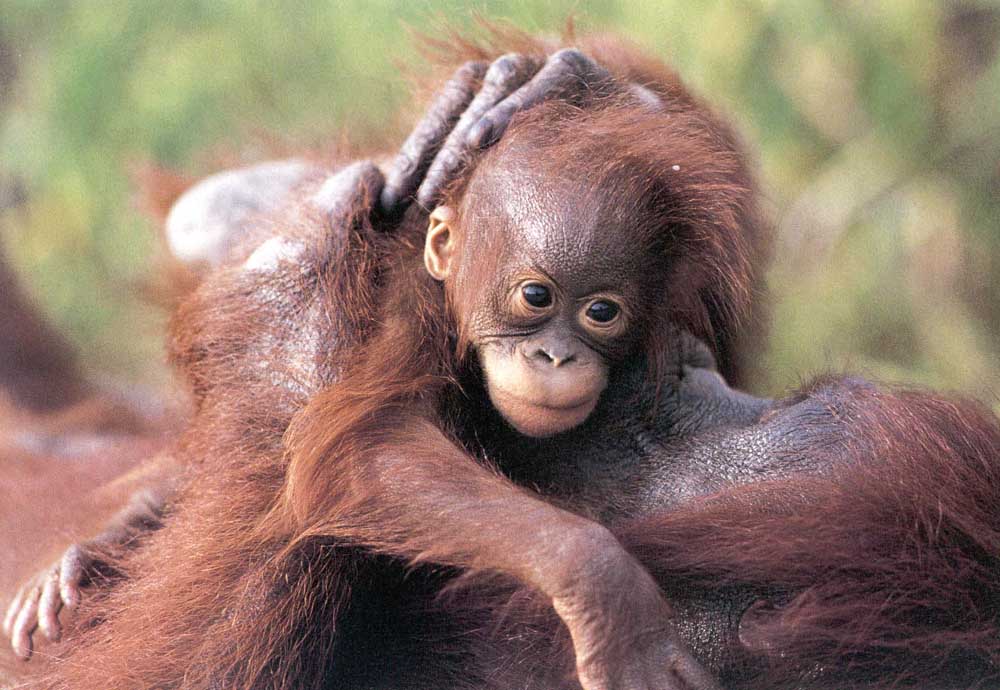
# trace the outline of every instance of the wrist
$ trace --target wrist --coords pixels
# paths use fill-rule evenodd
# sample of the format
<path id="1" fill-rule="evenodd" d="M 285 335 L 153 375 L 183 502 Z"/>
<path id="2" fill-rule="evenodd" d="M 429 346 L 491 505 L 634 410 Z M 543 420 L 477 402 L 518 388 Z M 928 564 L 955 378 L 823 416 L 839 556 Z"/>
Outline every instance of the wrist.
<path id="1" fill-rule="evenodd" d="M 622 578 L 623 573 L 631 571 L 634 561 L 611 532 L 599 523 L 586 521 L 582 524 L 576 525 L 559 539 L 557 554 L 550 567 L 546 568 L 542 590 L 556 602 L 567 602 L 589 598 L 595 590 L 601 590 L 611 587 Z"/>

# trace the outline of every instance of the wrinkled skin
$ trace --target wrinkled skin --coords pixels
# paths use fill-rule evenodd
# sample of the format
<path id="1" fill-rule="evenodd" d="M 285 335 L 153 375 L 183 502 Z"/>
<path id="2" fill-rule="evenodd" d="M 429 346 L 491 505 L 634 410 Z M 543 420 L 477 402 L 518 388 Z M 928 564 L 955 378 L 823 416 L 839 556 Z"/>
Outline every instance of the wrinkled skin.
<path id="1" fill-rule="evenodd" d="M 386 175 L 386 183 L 380 194 L 380 211 L 390 215 L 398 215 L 414 194 L 417 204 L 430 209 L 438 199 L 442 187 L 451 180 L 470 150 L 486 147 L 500 138 L 515 113 L 551 98 L 572 99 L 595 90 L 613 87 L 608 72 L 576 49 L 563 49 L 552 54 L 540 65 L 528 56 L 513 54 L 504 55 L 488 66 L 479 62 L 470 62 L 460 68 L 407 140 Z M 481 78 L 482 83 L 477 93 L 474 87 Z"/>
<path id="2" fill-rule="evenodd" d="M 662 509 L 730 484 L 785 473 L 783 447 L 740 458 L 728 454 L 733 428 L 743 428 L 765 444 L 799 423 L 795 413 L 775 422 L 770 430 L 759 429 L 759 420 L 775 403 L 729 389 L 713 368 L 711 354 L 697 342 L 678 333 L 678 367 L 664 382 L 672 386 L 654 423 L 635 415 L 636 394 L 653 395 L 640 367 L 628 372 L 629 386 L 617 386 L 580 428 L 551 438 L 530 439 L 495 421 L 496 411 L 488 407 L 470 410 L 469 428 L 497 430 L 499 437 L 478 435 L 477 442 L 504 453 L 493 457 L 504 471 L 521 483 L 536 486 L 551 501 L 609 524 Z M 760 596 L 751 589 L 721 595 L 684 587 L 672 589 L 669 581 L 657 584 L 667 589 L 670 605 L 657 614 L 678 627 L 680 638 L 653 636 L 649 639 L 663 649 L 648 656 L 659 670 L 679 666 L 678 677 L 657 673 L 643 677 L 643 666 L 594 669 L 603 675 L 588 679 L 598 687 L 620 688 L 689 686 L 707 670 L 724 681 L 743 678 L 754 662 L 738 642 L 741 616 Z M 495 634 L 473 648 L 477 663 L 460 668 L 470 686 L 501 690 L 575 688 L 564 676 L 565 669 L 546 654 L 525 658 L 525 648 L 545 649 L 551 642 L 550 633 L 529 628 L 522 630 L 501 616 L 500 621 L 482 624 Z M 389 640 L 389 649 L 404 648 L 411 635 L 405 616 L 397 626 L 392 601 L 411 599 L 406 610 L 435 611 L 434 593 L 425 593 L 426 582 L 417 576 L 399 592 L 400 582 L 386 582 L 384 591 L 365 589 L 357 617 L 343 621 L 360 668 L 371 662 L 362 650 L 377 650 Z M 420 688 L 436 679 L 449 662 L 428 652 L 395 658 L 398 666 L 375 686 L 382 688 Z M 469 630 L 437 613 L 430 613 L 429 622 L 436 627 L 433 639 L 476 639 L 481 630 Z M 694 651 L 698 666 L 683 668 L 692 660 L 671 647 L 670 638 Z M 362 688 L 368 680 L 355 684 L 349 675 L 337 687 Z M 622 645 L 645 645 L 640 639 L 616 639 Z M 372 631 L 365 625 L 366 618 L 382 622 Z M 594 630 L 595 639 L 606 640 L 606 630 Z M 691 454 L 670 451 L 679 443 Z M 555 457 L 566 462 L 538 462 Z M 801 469 L 820 472 L 806 463 Z M 578 656 L 582 644 L 574 640 Z"/>
<path id="3" fill-rule="evenodd" d="M 676 368 L 664 373 L 659 409 L 654 420 L 634 413 L 656 394 L 643 364 L 630 362 L 589 419 L 571 432 L 541 439 L 527 437 L 498 422 L 498 412 L 489 406 L 467 408 L 469 442 L 491 450 L 491 459 L 518 483 L 535 487 L 546 499 L 615 528 L 646 516 L 658 515 L 728 491 L 796 478 L 825 479 L 853 461 L 847 456 L 818 452 L 845 436 L 859 433 L 844 410 L 858 400 L 878 401 L 880 387 L 861 379 L 834 380 L 785 400 L 762 399 L 730 388 L 716 371 L 710 352 L 699 342 L 678 332 Z M 702 667 L 727 688 L 827 688 L 892 686 L 909 663 L 921 669 L 913 687 L 971 688 L 1000 679 L 1000 670 L 984 656 L 958 654 L 914 660 L 905 648 L 880 666 L 852 668 L 845 644 L 843 664 L 820 666 L 805 660 L 779 684 L 767 682 L 766 644 L 754 639 L 754 625 L 781 610 L 797 593 L 765 582 L 703 586 L 670 572 L 655 574 L 671 608 L 667 616 Z M 377 688 L 419 688 L 439 677 L 451 661 L 433 655 L 433 646 L 454 639 L 468 639 L 475 663 L 452 668 L 464 679 L 450 688 L 479 687 L 495 690 L 577 688 L 557 662 L 552 629 L 515 613 L 489 612 L 469 623 L 469 612 L 459 604 L 459 623 L 438 611 L 437 589 L 426 592 L 427 581 L 417 577 L 406 586 L 392 580 L 364 593 L 360 614 L 345 621 L 359 667 L 365 667 L 364 649 L 376 650 L 388 638 L 392 649 L 405 649 L 413 634 L 406 616 L 396 625 L 395 601 L 413 598 L 406 611 L 424 611 L 433 633 L 427 649 L 396 658 L 400 665 Z M 639 688 L 647 679 L 630 675 L 633 669 L 615 669 L 606 687 Z M 1000 606 L 1000 592 L 994 584 L 992 590 L 972 593 L 979 605 Z M 889 609 L 900 592 L 888 591 L 885 598 Z M 1000 562 L 992 564 L 994 582 L 1000 578 Z M 371 632 L 365 623 L 378 620 L 381 625 Z M 674 653 L 667 664 L 686 658 Z M 342 687 L 364 688 L 367 681 Z M 878 647 L 878 640 L 859 641 Z M 564 462 L 541 462 L 555 457 Z M 828 576 L 820 571 L 817 582 Z"/>
<path id="4" fill-rule="evenodd" d="M 591 414 L 608 382 L 608 365 L 635 344 L 634 332 L 630 332 L 627 313 L 638 311 L 641 303 L 640 256 L 611 242 L 594 242 L 588 247 L 588 239 L 603 237 L 597 230 L 607 220 L 570 186 L 551 189 L 540 176 L 531 174 L 533 159 L 526 154 L 518 165 L 476 181 L 467 194 L 482 199 L 479 188 L 500 185 L 509 189 L 512 178 L 520 177 L 515 205 L 478 203 L 459 222 L 436 219 L 452 215 L 445 206 L 433 212 L 424 256 L 433 276 L 444 282 L 463 319 L 458 325 L 476 349 L 491 401 L 507 422 L 523 434 L 535 437 L 550 436 L 576 427 Z M 545 224 L 549 216 L 529 213 L 544 198 L 565 198 L 568 212 L 557 213 L 560 222 Z M 497 237 L 509 237 L 488 270 L 477 262 L 460 260 L 452 246 L 461 242 L 464 256 L 492 256 L 497 250 Z M 602 323 L 588 315 L 597 304 L 607 312 Z M 531 304 L 524 295 L 529 290 L 538 304 Z"/>
<path id="5" fill-rule="evenodd" d="M 464 197 L 474 199 L 461 210 L 461 220 L 436 222 L 436 217 L 451 215 L 445 206 L 432 213 L 425 257 L 443 267 L 438 272 L 463 318 L 459 328 L 476 348 L 491 402 L 509 424 L 526 436 L 549 436 L 572 429 L 590 416 L 609 381 L 609 368 L 637 346 L 636 322 L 649 308 L 649 298 L 657 292 L 645 277 L 662 270 L 646 252 L 636 252 L 634 245 L 617 241 L 631 230 L 614 217 L 617 199 L 590 193 L 572 179 L 553 179 L 537 170 L 538 158 L 527 148 L 506 153 L 483 174 L 475 174 Z M 493 256 L 488 268 L 473 262 L 444 261 L 436 245 L 459 242 L 459 237 L 442 240 L 440 236 L 458 234 L 466 256 Z M 546 301 L 538 306 L 525 302 L 524 289 L 539 290 Z M 604 310 L 600 321 L 590 316 L 595 308 Z M 509 238 L 499 246 L 497 236 Z M 516 189 L 515 195 L 498 191 Z"/>
<path id="6" fill-rule="evenodd" d="M 676 689 L 716 687 L 674 632 L 669 609 L 654 581 L 602 525 L 545 502 L 482 469 L 467 444 L 454 445 L 449 432 L 465 417 L 460 405 L 449 405 L 465 393 L 433 375 L 442 370 L 466 371 L 467 358 L 459 359 L 440 336 L 456 329 L 462 348 L 478 353 L 481 369 L 467 369 L 468 376 L 488 382 L 490 406 L 525 437 L 547 437 L 572 430 L 591 414 L 614 369 L 660 321 L 643 317 L 672 257 L 640 233 L 666 232 L 643 202 L 645 188 L 634 185 L 620 196 L 610 183 L 594 203 L 577 214 L 565 213 L 581 196 L 539 214 L 552 220 L 522 229 L 517 214 L 543 198 L 556 198 L 570 191 L 540 175 L 535 188 L 507 185 L 498 197 L 502 208 L 480 207 L 476 184 L 497 185 L 497 180 L 481 170 L 517 173 L 484 157 L 464 198 L 473 198 L 458 222 L 432 218 L 429 232 L 412 224 L 396 231 L 398 246 L 390 244 L 376 322 L 387 324 L 364 343 L 364 353 L 344 377 L 311 399 L 285 436 L 290 458 L 285 505 L 295 507 L 297 519 L 319 521 L 316 532 L 345 538 L 371 550 L 506 574 L 543 592 L 571 634 L 579 680 L 587 690 L 621 686 Z M 325 481 L 355 476 L 350 496 L 369 496 L 358 521 L 377 521 L 361 531 L 324 518 L 358 510 L 338 505 L 345 494 Z M 502 146 L 496 154 L 522 172 L 536 168 L 542 155 Z M 503 359 L 483 356 L 487 344 L 502 340 L 526 366 L 510 367 Z M 425 240 L 424 265 L 431 277 L 444 283 L 444 296 L 430 287 L 415 255 L 420 240 Z M 520 396 L 513 404 L 500 394 L 497 378 L 510 382 Z M 394 391 L 420 385 L 414 400 L 393 400 Z M 352 412 L 362 404 L 376 411 L 349 426 Z M 622 207 L 645 214 L 611 226 L 610 220 L 623 216 Z M 588 316 L 597 304 L 612 313 L 606 320 Z M 480 502 L 456 502 L 462 492 L 484 499 Z M 536 303 L 527 295 L 529 287 L 546 295 Z M 494 523 L 503 527 L 485 535 L 480 526 Z M 648 113 L 632 102 L 630 116 Z"/>
<path id="7" fill-rule="evenodd" d="M 628 359 L 614 372 L 620 385 L 608 390 L 589 419 L 571 432 L 541 439 L 527 437 L 496 421 L 497 411 L 489 405 L 474 406 L 462 399 L 465 420 L 458 432 L 469 435 L 466 443 L 491 449 L 491 458 L 516 482 L 534 487 L 545 499 L 612 526 L 639 516 L 683 507 L 698 499 L 730 488 L 794 476 L 823 476 L 837 467 L 815 451 L 829 439 L 852 433 L 851 420 L 838 411 L 837 401 L 855 394 L 876 395 L 876 388 L 863 382 L 831 382 L 827 387 L 778 403 L 734 391 L 721 379 L 706 348 L 682 333 L 673 337 L 676 365 L 663 373 L 661 401 L 655 418 L 636 413 L 654 393 L 641 363 Z M 576 688 L 557 654 L 546 653 L 554 629 L 494 612 L 491 608 L 459 608 L 457 617 L 439 592 L 452 576 L 446 571 L 382 563 L 369 579 L 358 583 L 352 608 L 338 623 L 338 642 L 325 677 L 332 688 L 369 688 L 484 687 L 498 690 Z M 707 669 L 727 687 L 745 687 L 764 668 L 747 632 L 763 600 L 779 608 L 789 594 L 749 585 L 717 590 L 662 576 L 657 582 L 667 594 L 680 642 L 692 649 L 702 669 L 683 668 L 689 659 L 663 640 L 644 654 L 697 680 Z M 630 687 L 674 683 L 670 676 L 644 677 L 642 665 L 622 668 L 598 667 L 589 680 L 600 687 Z M 944 666 L 922 680 L 934 687 L 962 687 L 989 675 L 981 661 L 972 660 L 964 667 Z M 805 667 L 792 687 L 839 687 L 866 679 L 851 676 L 850 667 L 818 670 Z M 301 322 L 280 347 L 290 357 L 304 348 L 320 350 L 329 342 L 322 329 Z M 275 276 L 304 269 L 285 260 L 269 266 Z M 642 639 L 621 641 L 643 650 Z M 463 641 L 455 659 L 455 640 Z M 564 462 L 539 462 L 556 457 Z M 526 657 L 525 649 L 540 650 Z M 462 679 L 452 684 L 445 677 Z"/>

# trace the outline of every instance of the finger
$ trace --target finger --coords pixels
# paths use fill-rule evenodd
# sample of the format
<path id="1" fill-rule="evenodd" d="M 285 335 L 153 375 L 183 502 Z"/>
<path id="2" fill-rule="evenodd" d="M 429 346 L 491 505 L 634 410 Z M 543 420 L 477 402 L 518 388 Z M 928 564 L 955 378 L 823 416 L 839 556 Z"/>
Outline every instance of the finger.
<path id="1" fill-rule="evenodd" d="M 468 62 L 463 65 L 447 83 L 416 127 L 406 140 L 386 176 L 386 184 L 381 193 L 380 205 L 384 214 L 391 215 L 397 212 L 402 202 L 416 190 L 418 183 L 443 141 L 475 94 L 475 87 L 486 71 L 486 65 L 481 62 Z"/>
<path id="2" fill-rule="evenodd" d="M 91 559 L 79 545 L 74 544 L 67 549 L 62 558 L 59 565 L 60 576 L 59 587 L 59 592 L 62 603 L 67 607 L 71 609 L 78 605 L 81 597 L 80 588 L 90 563 Z"/>
<path id="3" fill-rule="evenodd" d="M 13 624 L 11 638 L 14 654 L 19 658 L 26 660 L 31 657 L 32 649 L 31 635 L 37 625 L 38 598 L 41 590 L 37 587 L 33 587 L 27 594 L 22 607 Z"/>
<path id="4" fill-rule="evenodd" d="M 8 606 L 5 615 L 2 626 L 3 634 L 9 637 L 11 634 L 14 622 L 21 607 L 21 602 L 25 595 L 30 590 L 30 586 L 26 585 L 20 588 L 13 599 Z"/>
<path id="5" fill-rule="evenodd" d="M 515 113 L 550 98 L 565 98 L 590 93 L 611 82 L 611 76 L 609 72 L 576 49 L 563 49 L 550 56 L 544 65 L 530 81 L 491 109 L 468 133 L 469 146 L 480 148 L 493 143 L 500 138 Z"/>
<path id="6" fill-rule="evenodd" d="M 417 193 L 417 202 L 428 209 L 436 200 L 440 189 L 451 179 L 469 148 L 468 133 L 481 118 L 499 102 L 525 83 L 538 67 L 535 61 L 525 55 L 507 54 L 499 58 L 491 64 L 483 80 L 482 87 L 460 118 L 431 164 Z"/>
<path id="7" fill-rule="evenodd" d="M 46 577 L 38 604 L 38 625 L 40 629 L 50 641 L 57 642 L 61 636 L 61 628 L 58 617 L 58 613 L 62 607 L 62 602 L 60 596 L 60 572 L 58 567 L 54 567 Z"/>
<path id="8" fill-rule="evenodd" d="M 337 227 L 355 217 L 359 211 L 369 212 L 371 204 L 377 199 L 384 183 L 381 171 L 371 161 L 359 161 L 345 167 L 327 178 L 311 199 L 312 203 L 324 213 L 332 227 Z"/>

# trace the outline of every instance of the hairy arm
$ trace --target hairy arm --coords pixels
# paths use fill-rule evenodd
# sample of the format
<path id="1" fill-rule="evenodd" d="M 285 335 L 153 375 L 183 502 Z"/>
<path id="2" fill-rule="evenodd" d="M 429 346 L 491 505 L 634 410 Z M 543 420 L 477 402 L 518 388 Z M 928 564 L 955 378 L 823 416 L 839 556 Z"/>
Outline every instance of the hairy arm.
<path id="1" fill-rule="evenodd" d="M 420 294 L 421 286 L 439 287 L 422 271 L 405 271 L 386 277 L 383 328 L 356 352 L 357 359 L 341 380 L 314 396 L 294 419 L 285 437 L 289 463 L 277 524 L 294 540 L 328 537 L 407 560 L 448 565 L 475 572 L 502 574 L 542 593 L 563 620 L 574 643 L 579 678 L 587 690 L 615 687 L 681 689 L 716 687 L 679 640 L 672 626 L 671 611 L 653 580 L 602 525 L 555 506 L 530 489 L 515 484 L 461 447 L 447 432 L 449 423 L 438 406 L 450 378 L 434 366 L 450 354 L 451 346 L 435 330 L 433 314 L 419 309 L 433 300 Z M 418 281 L 401 284 L 394 279 Z"/>
<path id="2" fill-rule="evenodd" d="M 410 413 L 381 419 L 387 432 L 368 431 L 378 439 L 359 456 L 331 456 L 320 477 L 299 477 L 310 497 L 299 496 L 309 534 L 331 536 L 415 562 L 429 562 L 509 576 L 543 593 L 570 631 L 576 655 L 578 675 L 584 688 L 660 688 L 678 690 L 718 687 L 681 642 L 671 623 L 671 610 L 653 579 L 605 527 L 548 503 L 532 491 L 516 485 L 468 455 L 426 418 Z M 296 441 L 309 442 L 292 434 L 294 454 Z"/>

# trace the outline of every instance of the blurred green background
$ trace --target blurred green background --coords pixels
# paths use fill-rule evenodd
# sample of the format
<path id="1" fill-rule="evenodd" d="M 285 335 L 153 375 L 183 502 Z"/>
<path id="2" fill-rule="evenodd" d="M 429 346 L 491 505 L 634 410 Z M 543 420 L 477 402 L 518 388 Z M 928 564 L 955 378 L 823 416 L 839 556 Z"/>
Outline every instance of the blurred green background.
<path id="1" fill-rule="evenodd" d="M 1000 119 L 1000 5 L 942 0 L 634 0 L 627 2 L 411 2 L 387 0 L 271 3 L 213 0 L 165 2 L 0 0 L 0 233 L 35 297 L 79 346 L 88 365 L 99 373 L 145 381 L 162 376 L 161 315 L 136 297 L 134 287 L 148 265 L 155 229 L 130 201 L 129 166 L 150 159 L 196 175 L 213 171 L 215 151 L 237 152 L 247 162 L 268 155 L 276 139 L 286 148 L 315 145 L 344 127 L 363 134 L 387 126 L 409 95 L 397 65 L 415 54 L 406 26 L 431 33 L 442 18 L 467 23 L 472 8 L 534 30 L 558 31 L 568 13 L 576 15 L 578 28 L 617 31 L 675 64 L 691 85 L 732 116 L 757 154 L 769 210 L 777 223 L 778 239 L 770 283 L 774 297 L 773 332 L 757 389 L 775 393 L 819 371 L 857 370 L 879 377 L 965 391 L 996 405 L 1000 382 Z"/>

